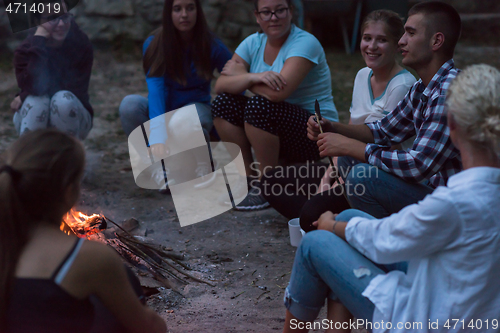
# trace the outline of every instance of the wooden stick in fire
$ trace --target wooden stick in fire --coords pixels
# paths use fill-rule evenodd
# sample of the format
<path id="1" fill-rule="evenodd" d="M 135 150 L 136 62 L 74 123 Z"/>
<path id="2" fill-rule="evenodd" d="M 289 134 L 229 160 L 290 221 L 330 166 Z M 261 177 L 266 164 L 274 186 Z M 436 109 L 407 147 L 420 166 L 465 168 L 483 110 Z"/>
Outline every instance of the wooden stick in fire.
<path id="1" fill-rule="evenodd" d="M 137 246 L 134 246 L 132 243 L 142 246 L 153 252 L 153 254 L 159 258 L 164 263 L 178 272 L 198 282 L 204 283 L 210 286 L 215 287 L 215 285 L 211 283 L 204 280 L 198 278 L 188 273 L 182 271 L 167 261 L 162 256 L 168 257 L 184 268 L 190 270 L 190 268 L 183 264 L 184 263 L 179 262 L 177 258 L 173 258 L 168 254 L 161 250 L 153 247 L 146 243 L 140 241 L 119 225 L 113 221 L 108 218 L 105 218 L 125 233 L 122 235 L 116 233 L 117 238 L 121 240 L 125 244 L 147 263 L 153 267 L 162 269 L 170 274 L 175 278 L 180 280 L 181 282 L 186 283 L 173 274 L 167 269 L 157 264 L 154 259 L 148 254 Z"/>
<path id="2" fill-rule="evenodd" d="M 322 117 L 321 115 L 319 103 L 317 99 L 315 101 L 315 119 L 318 125 L 319 125 L 320 133 L 324 134 L 321 123 Z M 334 164 L 332 157 L 328 156 L 328 159 L 332 168 L 333 174 L 334 172 L 333 180 L 333 184 L 337 183 L 340 184 L 337 167 Z M 346 191 L 342 191 L 344 195 L 347 199 L 345 192 Z"/>

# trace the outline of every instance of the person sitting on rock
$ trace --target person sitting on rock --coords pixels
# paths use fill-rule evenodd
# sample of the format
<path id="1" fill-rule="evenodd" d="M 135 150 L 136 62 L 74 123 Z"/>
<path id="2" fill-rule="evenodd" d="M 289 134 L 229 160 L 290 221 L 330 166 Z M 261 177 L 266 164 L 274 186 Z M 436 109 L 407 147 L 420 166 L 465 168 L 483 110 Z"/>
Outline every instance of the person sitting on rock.
<path id="1" fill-rule="evenodd" d="M 72 14 L 66 12 L 65 2 L 47 1 L 51 9 L 60 8 L 60 13 L 48 12 L 36 13 L 37 20 L 40 24 L 14 52 L 14 66 L 20 93 L 11 103 L 11 109 L 15 112 L 13 120 L 15 128 L 20 135 L 33 130 L 53 127 L 78 138 L 82 140 L 86 138 L 92 127 L 93 110 L 90 104 L 88 91 L 93 59 L 93 48 L 86 34 L 82 32 L 74 20 Z"/>

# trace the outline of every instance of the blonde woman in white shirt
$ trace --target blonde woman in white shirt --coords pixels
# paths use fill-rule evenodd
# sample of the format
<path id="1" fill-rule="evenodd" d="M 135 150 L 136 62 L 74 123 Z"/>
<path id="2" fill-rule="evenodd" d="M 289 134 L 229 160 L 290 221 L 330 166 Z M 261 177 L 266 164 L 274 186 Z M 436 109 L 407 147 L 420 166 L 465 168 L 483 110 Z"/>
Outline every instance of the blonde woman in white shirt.
<path id="1" fill-rule="evenodd" d="M 286 291 L 285 302 L 287 309 L 284 332 L 306 333 L 328 297 L 328 323 L 327 332 L 350 332 L 353 315 L 370 330 L 377 332 L 480 332 L 498 332 L 500 325 L 500 285 L 497 280 L 500 273 L 500 161 L 500 71 L 488 65 L 474 65 L 463 71 L 451 84 L 447 96 L 448 122 L 451 140 L 461 153 L 464 171 L 450 177 L 447 186 L 441 186 L 419 203 L 408 206 L 396 214 L 378 220 L 360 211 L 348 210 L 336 216 L 329 212 L 323 214 L 315 224 L 319 230 L 308 233 L 303 239 L 296 256 L 289 286 Z M 407 263 L 407 274 L 403 267 L 402 262 Z"/>

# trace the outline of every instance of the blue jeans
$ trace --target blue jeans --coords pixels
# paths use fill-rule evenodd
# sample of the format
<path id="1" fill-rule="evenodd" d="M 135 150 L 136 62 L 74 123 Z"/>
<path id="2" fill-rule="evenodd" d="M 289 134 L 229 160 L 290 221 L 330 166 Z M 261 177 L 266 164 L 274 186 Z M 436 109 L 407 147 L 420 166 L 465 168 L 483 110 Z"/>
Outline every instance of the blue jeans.
<path id="1" fill-rule="evenodd" d="M 121 120 L 123 129 L 127 136 L 136 128 L 142 124 L 150 120 L 148 106 L 148 99 L 139 95 L 127 95 L 122 101 L 119 107 L 120 120 Z M 208 144 L 210 141 L 210 136 L 209 134 L 213 127 L 213 120 L 210 106 L 204 103 L 194 103 L 196 107 L 205 138 Z M 170 128 L 168 130 L 176 130 Z M 189 135 L 189 132 L 184 134 Z"/>
<path id="2" fill-rule="evenodd" d="M 416 203 L 433 192 L 433 188 L 427 185 L 428 181 L 421 183 L 410 183 L 395 175 L 388 173 L 374 166 L 365 163 L 361 163 L 353 158 L 344 156 L 338 158 L 338 164 L 341 176 L 347 175 L 347 177 L 343 177 L 346 185 L 345 191 L 349 202 L 352 208 L 361 210 L 377 218 L 387 217 L 394 213 L 398 212 L 403 208 L 409 205 Z"/>
<path id="3" fill-rule="evenodd" d="M 400 263 L 389 265 L 377 265 L 365 257 L 349 244 L 331 232 L 319 230 L 306 233 L 297 251 L 289 284 L 286 290 L 284 302 L 287 309 L 298 319 L 304 321 L 312 321 L 316 318 L 327 298 L 340 301 L 356 318 L 371 321 L 375 307 L 362 293 L 374 277 L 396 269 L 406 272 L 407 263 Z M 359 216 L 374 220 L 374 217 L 357 210 L 350 209 L 339 214 L 336 219 L 340 221 L 349 221 L 352 217 Z M 367 268 L 371 274 L 357 278 L 353 271 L 361 267 Z"/>

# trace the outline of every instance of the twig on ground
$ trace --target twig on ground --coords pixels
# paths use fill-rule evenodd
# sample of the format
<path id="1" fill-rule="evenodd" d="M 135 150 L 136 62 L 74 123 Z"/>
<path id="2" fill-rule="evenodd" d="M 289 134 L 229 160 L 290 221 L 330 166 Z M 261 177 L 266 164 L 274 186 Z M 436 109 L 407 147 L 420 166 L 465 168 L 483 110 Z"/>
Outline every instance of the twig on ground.
<path id="1" fill-rule="evenodd" d="M 240 293 L 236 295 L 231 297 L 231 299 L 235 299 L 236 298 L 246 292 L 244 291 L 240 292 Z"/>

